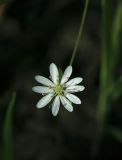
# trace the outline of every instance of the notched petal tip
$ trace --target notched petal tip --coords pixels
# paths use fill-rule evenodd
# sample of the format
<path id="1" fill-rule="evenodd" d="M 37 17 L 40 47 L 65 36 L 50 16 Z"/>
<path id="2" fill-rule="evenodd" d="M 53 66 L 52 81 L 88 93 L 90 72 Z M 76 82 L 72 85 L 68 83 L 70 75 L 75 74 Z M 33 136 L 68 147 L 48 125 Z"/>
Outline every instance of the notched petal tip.
<path id="1" fill-rule="evenodd" d="M 71 65 L 66 68 L 66 69 L 72 73 L 73 68 L 72 67 Z"/>
<path id="2" fill-rule="evenodd" d="M 52 111 L 52 114 L 55 118 L 57 115 L 58 114 L 54 114 Z"/>
<path id="3" fill-rule="evenodd" d="M 55 65 L 56 67 L 56 64 L 52 62 L 50 65 L 51 67 L 51 65 Z"/>
<path id="4" fill-rule="evenodd" d="M 36 87 L 32 87 L 32 91 L 36 92 L 34 91 L 35 89 L 34 88 Z"/>
<path id="5" fill-rule="evenodd" d="M 85 90 L 85 88 L 86 87 L 82 86 L 82 90 L 81 91 Z"/>
<path id="6" fill-rule="evenodd" d="M 39 75 L 37 75 L 34 77 L 37 82 L 38 82 L 40 76 L 41 77 L 40 75 Z"/>

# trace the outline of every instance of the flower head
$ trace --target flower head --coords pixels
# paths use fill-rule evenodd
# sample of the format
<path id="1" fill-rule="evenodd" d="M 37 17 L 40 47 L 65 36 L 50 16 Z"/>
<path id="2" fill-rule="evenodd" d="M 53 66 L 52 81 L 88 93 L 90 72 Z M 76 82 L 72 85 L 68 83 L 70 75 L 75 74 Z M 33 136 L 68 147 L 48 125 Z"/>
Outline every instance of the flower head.
<path id="1" fill-rule="evenodd" d="M 71 93 L 79 92 L 83 91 L 85 88 L 84 86 L 78 85 L 83 79 L 79 77 L 69 80 L 70 77 L 72 73 L 72 66 L 68 66 L 65 70 L 60 80 L 59 72 L 57 66 L 53 63 L 49 66 L 51 80 L 39 75 L 35 76 L 36 81 L 42 84 L 42 86 L 36 86 L 32 88 L 33 91 L 41 94 L 44 95 L 39 101 L 36 106 L 38 108 L 42 108 L 44 107 L 52 101 L 52 113 L 55 117 L 58 113 L 61 102 L 65 108 L 70 112 L 74 111 L 73 110 L 73 108 L 72 103 L 77 104 L 81 104 L 81 100 L 76 96 L 73 94 Z"/>

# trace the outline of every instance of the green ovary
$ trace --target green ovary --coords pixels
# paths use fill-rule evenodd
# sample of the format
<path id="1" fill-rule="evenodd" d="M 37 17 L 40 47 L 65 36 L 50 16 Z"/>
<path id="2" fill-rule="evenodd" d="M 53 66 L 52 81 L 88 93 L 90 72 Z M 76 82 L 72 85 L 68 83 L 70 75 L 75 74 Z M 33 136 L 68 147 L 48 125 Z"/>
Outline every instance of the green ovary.
<path id="1" fill-rule="evenodd" d="M 56 85 L 54 88 L 54 91 L 56 95 L 62 95 L 64 91 L 64 86 L 59 84 L 60 85 Z"/>

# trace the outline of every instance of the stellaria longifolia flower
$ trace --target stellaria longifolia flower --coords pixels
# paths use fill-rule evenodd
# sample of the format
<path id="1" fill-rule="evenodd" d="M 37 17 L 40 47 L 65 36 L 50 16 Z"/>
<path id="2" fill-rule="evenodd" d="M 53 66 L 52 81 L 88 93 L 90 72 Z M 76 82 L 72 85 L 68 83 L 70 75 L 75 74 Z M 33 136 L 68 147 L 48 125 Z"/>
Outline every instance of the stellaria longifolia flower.
<path id="1" fill-rule="evenodd" d="M 44 107 L 52 101 L 52 113 L 55 117 L 58 113 L 61 102 L 65 108 L 70 112 L 74 111 L 73 110 L 73 108 L 72 103 L 77 104 L 81 104 L 81 100 L 76 96 L 73 94 L 71 93 L 79 92 L 83 91 L 85 88 L 84 86 L 78 85 L 83 79 L 79 77 L 69 80 L 70 77 L 72 73 L 72 66 L 68 66 L 65 70 L 63 75 L 61 79 L 59 77 L 59 72 L 57 66 L 53 63 L 49 66 L 51 80 L 48 79 L 42 76 L 38 75 L 35 76 L 36 81 L 42 84 L 44 86 L 36 86 L 32 88 L 33 91 L 37 93 L 42 93 L 40 94 L 45 95 L 39 101 L 36 106 L 38 107 L 36 108 L 42 108 Z"/>

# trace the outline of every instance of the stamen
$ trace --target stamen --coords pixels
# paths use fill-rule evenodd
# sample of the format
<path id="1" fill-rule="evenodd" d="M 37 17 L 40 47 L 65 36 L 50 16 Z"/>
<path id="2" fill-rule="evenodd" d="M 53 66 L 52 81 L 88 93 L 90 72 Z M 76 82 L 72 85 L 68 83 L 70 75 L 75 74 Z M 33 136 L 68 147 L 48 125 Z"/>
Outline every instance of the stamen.
<path id="1" fill-rule="evenodd" d="M 64 86 L 60 84 L 59 84 L 54 87 L 54 91 L 56 95 L 63 95 L 64 91 Z"/>

